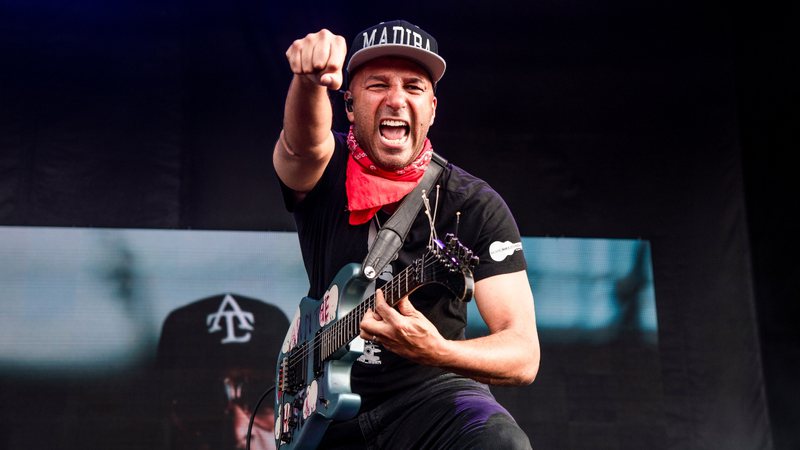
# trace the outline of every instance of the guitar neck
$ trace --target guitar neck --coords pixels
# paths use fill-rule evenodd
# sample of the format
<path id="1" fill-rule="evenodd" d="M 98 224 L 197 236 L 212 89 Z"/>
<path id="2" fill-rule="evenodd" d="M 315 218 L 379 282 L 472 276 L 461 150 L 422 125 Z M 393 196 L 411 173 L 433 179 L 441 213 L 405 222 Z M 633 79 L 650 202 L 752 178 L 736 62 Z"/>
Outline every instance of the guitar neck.
<path id="1" fill-rule="evenodd" d="M 342 317 L 325 330 L 320 333 L 319 340 L 319 362 L 323 361 L 355 338 L 360 335 L 360 323 L 367 311 L 375 308 L 375 294 L 373 293 L 357 305 L 348 313 Z M 382 287 L 386 302 L 393 307 L 403 298 L 425 283 L 423 276 L 424 261 L 415 261 Z"/>

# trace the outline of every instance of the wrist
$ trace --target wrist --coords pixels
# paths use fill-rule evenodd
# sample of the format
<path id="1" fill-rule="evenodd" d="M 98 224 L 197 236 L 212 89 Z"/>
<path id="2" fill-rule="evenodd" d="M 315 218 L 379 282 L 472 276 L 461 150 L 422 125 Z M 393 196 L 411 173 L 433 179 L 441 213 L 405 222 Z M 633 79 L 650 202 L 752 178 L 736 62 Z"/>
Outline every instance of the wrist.
<path id="1" fill-rule="evenodd" d="M 456 353 L 456 349 L 457 341 L 449 340 L 440 336 L 440 338 L 436 340 L 436 342 L 432 347 L 431 357 L 432 361 L 429 364 L 444 368 L 452 368 L 454 365 L 454 356 Z"/>
<path id="2" fill-rule="evenodd" d="M 293 79 L 297 86 L 306 91 L 327 92 L 328 88 L 320 83 L 318 76 L 314 74 L 295 74 Z"/>

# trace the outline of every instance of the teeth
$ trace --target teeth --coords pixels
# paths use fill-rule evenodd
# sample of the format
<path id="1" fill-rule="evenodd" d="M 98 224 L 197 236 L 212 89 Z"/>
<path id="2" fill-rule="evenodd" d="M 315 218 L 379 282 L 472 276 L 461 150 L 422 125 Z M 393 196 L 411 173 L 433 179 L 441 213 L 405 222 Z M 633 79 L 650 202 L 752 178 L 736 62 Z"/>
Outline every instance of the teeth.
<path id="1" fill-rule="evenodd" d="M 403 121 L 397 120 L 383 120 L 380 125 L 387 126 L 393 126 L 397 127 L 402 126 L 407 126 L 407 123 Z"/>

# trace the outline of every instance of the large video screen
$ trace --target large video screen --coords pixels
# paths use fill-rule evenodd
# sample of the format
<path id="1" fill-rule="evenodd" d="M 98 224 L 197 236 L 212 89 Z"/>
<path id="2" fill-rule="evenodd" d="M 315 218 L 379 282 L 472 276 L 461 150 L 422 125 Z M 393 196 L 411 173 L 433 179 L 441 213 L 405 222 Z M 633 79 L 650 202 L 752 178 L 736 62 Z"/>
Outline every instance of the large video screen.
<path id="1" fill-rule="evenodd" d="M 199 347 L 202 343 L 228 350 L 261 339 L 281 340 L 285 330 L 259 331 L 265 326 L 282 329 L 308 288 L 296 233 L 122 229 L 0 227 L 0 281 L 3 310 L 0 319 L 0 374 L 6 399 L 0 410 L 9 441 L 42 449 L 52 444 L 46 437 L 23 436 L 36 428 L 24 421 L 25 411 L 42 415 L 56 430 L 51 437 L 60 449 L 126 443 L 126 448 L 178 448 L 171 423 L 178 400 L 169 398 L 164 408 L 163 378 L 154 374 L 159 366 L 174 368 L 169 361 L 176 358 L 220 361 L 236 357 Z M 535 442 L 564 443 L 550 434 L 554 425 L 568 428 L 586 419 L 569 412 L 608 401 L 573 389 L 581 385 L 580 368 L 584 366 L 590 375 L 597 367 L 597 355 L 637 356 L 642 363 L 635 373 L 624 365 L 622 379 L 657 379 L 657 321 L 649 243 L 641 240 L 524 237 L 522 243 L 534 296 L 543 354 L 540 378 L 530 387 L 496 393 Z M 251 376 L 252 387 L 234 383 L 230 374 L 219 390 L 239 399 L 243 386 L 255 392 L 266 387 L 267 378 Z M 41 411 L 30 396 L 46 391 L 60 401 L 80 406 Z M 270 345 L 250 348 L 245 356 L 265 369 L 275 361 Z M 473 302 L 469 307 L 468 337 L 487 333 Z M 185 391 L 193 382 L 214 384 L 188 369 L 176 383 Z M 524 407 L 526 397 L 551 402 L 532 411 Z M 639 397 L 650 406 L 661 396 L 649 391 Z M 597 417 L 596 423 L 611 427 L 621 424 Z M 76 438 L 75 427 L 84 431 Z M 131 409 L 129 399 L 139 406 Z M 552 392 L 554 382 L 560 394 Z"/>

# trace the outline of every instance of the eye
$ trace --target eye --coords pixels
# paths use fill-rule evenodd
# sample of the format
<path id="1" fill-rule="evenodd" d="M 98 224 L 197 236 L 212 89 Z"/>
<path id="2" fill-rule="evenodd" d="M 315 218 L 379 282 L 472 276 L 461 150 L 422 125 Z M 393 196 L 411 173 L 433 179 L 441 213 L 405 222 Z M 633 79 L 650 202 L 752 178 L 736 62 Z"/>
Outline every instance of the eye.
<path id="1" fill-rule="evenodd" d="M 372 83 L 368 85 L 367 84 L 367 89 L 374 90 L 378 90 L 385 89 L 389 86 L 385 83 Z"/>

